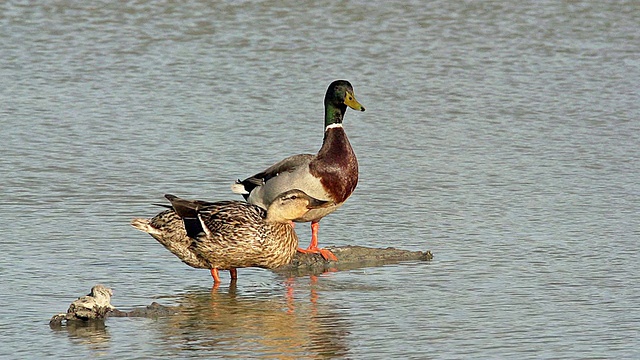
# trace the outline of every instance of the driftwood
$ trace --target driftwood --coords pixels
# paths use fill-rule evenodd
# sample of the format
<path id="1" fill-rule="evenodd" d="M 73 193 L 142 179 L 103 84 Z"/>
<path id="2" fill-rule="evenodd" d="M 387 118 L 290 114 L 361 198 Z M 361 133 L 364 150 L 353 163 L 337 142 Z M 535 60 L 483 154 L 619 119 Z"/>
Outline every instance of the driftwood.
<path id="1" fill-rule="evenodd" d="M 64 322 L 89 322 L 95 320 L 101 320 L 105 318 L 109 312 L 115 309 L 110 303 L 110 299 L 113 294 L 112 290 L 102 285 L 97 285 L 91 288 L 90 293 L 77 299 L 71 303 L 66 313 L 57 314 L 51 318 L 50 323 L 51 327 L 59 326 Z"/>
<path id="2" fill-rule="evenodd" d="M 317 254 L 307 254 L 297 253 L 291 263 L 273 270 L 280 275 L 291 277 L 312 274 L 319 274 L 329 271 L 340 271 L 371 267 L 410 261 L 430 261 L 433 257 L 430 251 L 408 251 L 389 247 L 384 249 L 372 248 L 357 246 L 346 246 L 329 248 L 337 257 L 339 261 L 327 261 Z M 66 313 L 55 315 L 51 318 L 50 323 L 51 328 L 59 328 L 63 325 L 70 327 L 104 327 L 104 320 L 108 317 L 145 317 L 150 318 L 171 315 L 180 311 L 178 306 L 165 306 L 154 302 L 150 305 L 142 308 L 136 308 L 129 311 L 122 311 L 115 308 L 110 304 L 111 289 L 96 284 L 88 295 L 79 298 L 72 303 Z"/>

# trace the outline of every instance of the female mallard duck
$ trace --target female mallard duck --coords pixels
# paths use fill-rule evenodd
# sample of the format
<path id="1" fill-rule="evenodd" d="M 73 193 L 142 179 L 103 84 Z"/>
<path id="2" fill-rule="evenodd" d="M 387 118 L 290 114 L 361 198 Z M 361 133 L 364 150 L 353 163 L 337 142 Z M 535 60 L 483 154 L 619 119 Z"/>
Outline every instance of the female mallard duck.
<path id="1" fill-rule="evenodd" d="M 324 98 L 325 114 L 325 132 L 322 146 L 316 155 L 306 154 L 293 155 L 244 180 L 239 180 L 231 187 L 234 192 L 243 195 L 246 201 L 266 209 L 276 198 L 278 194 L 291 189 L 300 189 L 315 198 L 332 202 L 331 206 L 311 210 L 300 217 L 293 220 L 297 222 L 311 222 L 312 236 L 311 243 L 306 250 L 298 249 L 302 252 L 320 253 L 326 260 L 338 260 L 329 250 L 318 248 L 318 239 L 319 221 L 325 216 L 333 212 L 344 203 L 354 190 L 358 181 L 358 165 L 356 157 L 342 125 L 347 106 L 355 110 L 365 111 L 364 107 L 356 101 L 352 86 L 347 80 L 337 80 L 330 84 Z"/>
<path id="2" fill-rule="evenodd" d="M 328 202 L 315 199 L 296 188 L 282 193 L 275 198 L 266 211 L 260 207 L 240 201 L 230 201 L 210 202 L 195 200 L 185 200 L 172 195 L 164 195 L 171 203 L 170 209 L 160 213 L 151 219 L 135 218 L 131 223 L 133 227 L 148 233 L 190 267 L 210 269 L 215 284 L 221 282 L 217 270 L 230 270 L 232 280 L 237 278 L 236 268 L 247 267 L 275 268 L 289 263 L 296 252 L 298 239 L 292 225 L 292 220 L 302 217 L 308 211 L 326 206 Z"/>

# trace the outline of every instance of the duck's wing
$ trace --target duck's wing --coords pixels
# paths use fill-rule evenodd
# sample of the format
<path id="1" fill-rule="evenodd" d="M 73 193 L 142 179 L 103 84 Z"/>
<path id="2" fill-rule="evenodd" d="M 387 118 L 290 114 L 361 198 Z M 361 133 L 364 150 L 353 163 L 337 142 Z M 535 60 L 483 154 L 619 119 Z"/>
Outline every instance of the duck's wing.
<path id="1" fill-rule="evenodd" d="M 266 211 L 256 206 L 243 201 L 221 201 L 212 206 L 204 208 L 198 211 L 199 229 L 202 229 L 190 246 L 190 250 L 199 256 L 206 259 L 215 259 L 219 256 L 236 261 L 251 258 L 261 251 L 260 241 L 264 232 Z"/>
<path id="2" fill-rule="evenodd" d="M 197 218 L 204 233 L 216 233 L 224 230 L 222 228 L 238 228 L 248 225 L 261 223 L 266 216 L 266 211 L 260 207 L 240 201 L 222 201 L 206 207 L 199 210 Z"/>
<path id="3" fill-rule="evenodd" d="M 237 180 L 232 187 L 233 192 L 240 194 L 247 200 L 251 192 L 257 187 L 263 186 L 266 182 L 282 173 L 292 172 L 303 166 L 308 166 L 315 156 L 311 154 L 298 154 L 286 158 L 274 164 L 263 171 L 243 180 Z"/>
<path id="4" fill-rule="evenodd" d="M 171 202 L 171 206 L 182 220 L 187 234 L 190 238 L 195 239 L 204 232 L 202 225 L 198 217 L 198 212 L 202 209 L 216 205 L 218 203 L 214 203 L 198 200 L 191 200 L 183 199 L 171 194 L 166 194 L 165 197 Z"/>

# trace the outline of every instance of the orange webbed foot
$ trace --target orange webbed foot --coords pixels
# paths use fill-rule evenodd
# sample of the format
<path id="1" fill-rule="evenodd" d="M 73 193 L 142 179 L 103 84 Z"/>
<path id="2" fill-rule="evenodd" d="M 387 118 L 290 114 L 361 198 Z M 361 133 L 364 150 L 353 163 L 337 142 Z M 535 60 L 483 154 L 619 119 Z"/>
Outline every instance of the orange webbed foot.
<path id="1" fill-rule="evenodd" d="M 333 254 L 330 250 L 321 248 L 315 247 L 310 246 L 310 247 L 306 249 L 298 248 L 297 251 L 303 253 L 311 253 L 320 254 L 325 260 L 330 261 L 338 261 L 337 257 Z"/>
<path id="2" fill-rule="evenodd" d="M 319 254 L 327 261 L 338 261 L 337 257 L 328 249 L 324 249 L 317 247 L 318 243 L 319 221 L 312 221 L 311 225 L 312 237 L 310 245 L 307 249 L 298 248 L 297 251 L 303 253 L 314 253 Z"/>

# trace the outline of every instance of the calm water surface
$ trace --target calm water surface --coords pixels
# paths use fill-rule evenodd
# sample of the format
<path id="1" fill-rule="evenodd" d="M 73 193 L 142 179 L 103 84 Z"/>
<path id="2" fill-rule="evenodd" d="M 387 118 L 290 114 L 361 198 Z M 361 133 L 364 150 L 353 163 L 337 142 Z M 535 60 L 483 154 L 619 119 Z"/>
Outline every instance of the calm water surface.
<path id="1" fill-rule="evenodd" d="M 639 328 L 640 156 L 640 3 L 633 1 L 448 2 L 352 1 L 320 5 L 310 2 L 107 2 L 42 2 L 11 1 L 0 3 L 0 187 L 3 198 L 0 204 L 0 358 L 161 358 L 556 358 L 640 358 Z M 262 269 L 241 270 L 237 289 L 224 284 L 213 293 L 208 272 L 188 268 L 152 239 L 127 225 L 132 217 L 154 215 L 164 193 L 214 200 L 231 199 L 230 182 L 258 171 L 287 154 L 318 151 L 322 138 L 322 99 L 328 83 L 337 78 L 350 79 L 367 113 L 348 112 L 344 124 L 360 161 L 361 179 L 356 193 L 339 212 L 322 220 L 321 245 L 363 245 L 433 251 L 435 260 L 286 279 Z M 157 319 L 109 319 L 106 328 L 50 330 L 47 319 L 98 282 L 114 288 L 113 304 L 124 310 L 154 302 L 185 307 L 177 316 Z M 309 239 L 308 226 L 296 227 L 305 244 Z"/>

